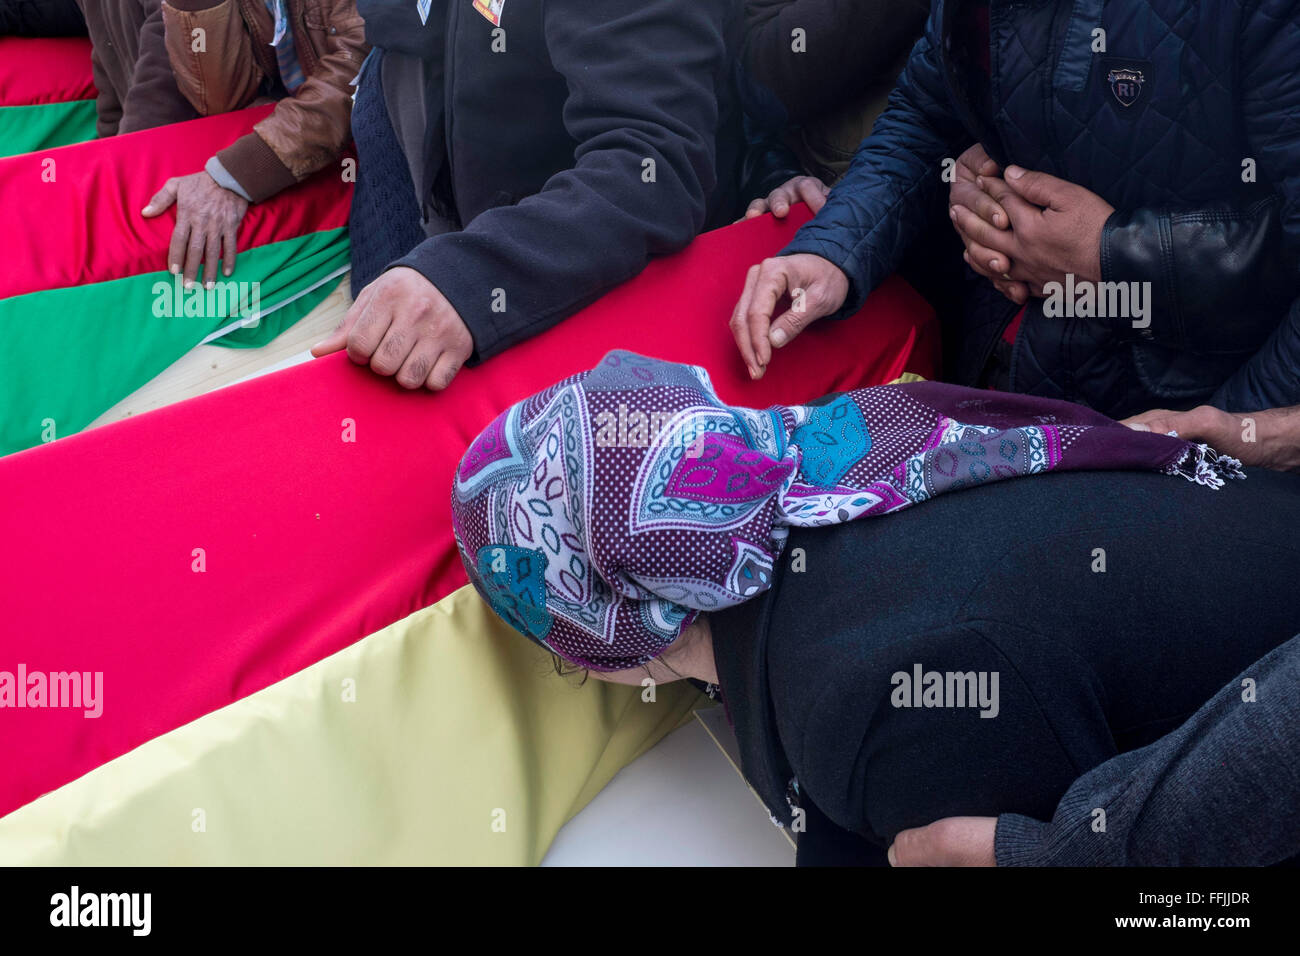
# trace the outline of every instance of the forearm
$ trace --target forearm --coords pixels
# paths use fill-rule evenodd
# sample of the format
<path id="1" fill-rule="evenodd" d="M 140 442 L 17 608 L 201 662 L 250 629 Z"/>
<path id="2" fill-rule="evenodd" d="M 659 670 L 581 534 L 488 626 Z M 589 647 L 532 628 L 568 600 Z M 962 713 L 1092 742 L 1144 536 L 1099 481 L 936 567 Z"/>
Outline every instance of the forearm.
<path id="1" fill-rule="evenodd" d="M 1300 472 L 1300 405 L 1246 413 L 1225 413 L 1229 424 L 1226 430 L 1227 440 L 1222 443 L 1226 446 L 1216 450 L 1239 458 L 1248 463 L 1279 470 Z"/>

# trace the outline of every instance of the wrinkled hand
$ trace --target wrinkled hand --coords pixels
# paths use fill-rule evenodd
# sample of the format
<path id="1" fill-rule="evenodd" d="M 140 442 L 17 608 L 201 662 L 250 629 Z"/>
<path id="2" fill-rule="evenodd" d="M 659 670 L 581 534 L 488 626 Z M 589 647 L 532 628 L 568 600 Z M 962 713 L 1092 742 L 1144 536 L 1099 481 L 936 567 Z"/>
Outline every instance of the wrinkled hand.
<path id="1" fill-rule="evenodd" d="M 310 350 L 317 357 L 346 348 L 350 359 L 358 364 L 368 364 L 378 375 L 393 376 L 403 388 L 445 390 L 475 349 L 471 333 L 451 303 L 419 271 L 401 266 L 389 269 L 364 288 L 333 334 Z"/>
<path id="2" fill-rule="evenodd" d="M 1121 423 L 1137 430 L 1166 434 L 1172 431 L 1185 440 L 1207 444 L 1218 452 L 1240 459 L 1244 464 L 1278 470 L 1300 471 L 1300 406 L 1245 413 L 1229 413 L 1206 404 L 1183 412 L 1156 409 L 1126 419 Z"/>
<path id="3" fill-rule="evenodd" d="M 1007 216 L 1011 229 L 1002 229 L 983 219 L 965 204 L 954 205 L 949 213 L 962 236 L 975 244 L 975 253 L 967 252 L 973 266 L 983 266 L 1007 279 L 1025 283 L 1031 295 L 1045 296 L 1044 287 L 1049 282 L 1064 283 L 1067 272 L 1081 280 L 1100 282 L 1100 244 L 1104 224 L 1114 209 L 1104 199 L 1087 189 L 1053 176 L 1012 166 L 1006 169 L 1004 178 L 977 175 L 976 183 Z"/>
<path id="4" fill-rule="evenodd" d="M 900 831 L 886 853 L 891 865 L 901 867 L 930 866 L 996 866 L 995 845 L 996 817 L 950 817 L 935 822 L 927 826 Z"/>
<path id="5" fill-rule="evenodd" d="M 828 260 L 812 254 L 797 254 L 767 259 L 749 269 L 743 291 L 730 321 L 730 328 L 752 379 L 761 378 L 771 358 L 771 348 L 781 348 L 817 319 L 832 314 L 842 306 L 848 294 L 848 279 L 840 269 Z M 773 318 L 779 304 L 788 296 L 790 307 Z"/>
<path id="6" fill-rule="evenodd" d="M 777 218 L 785 218 L 794 202 L 804 201 L 815 216 L 824 205 L 831 190 L 819 179 L 812 176 L 797 176 L 777 187 L 765 198 L 756 198 L 749 204 L 743 218 L 751 219 L 769 212 Z"/>
<path id="7" fill-rule="evenodd" d="M 229 277 L 234 271 L 237 254 L 237 230 L 249 204 L 241 196 L 221 186 L 204 170 L 194 174 L 169 179 L 141 212 L 147 218 L 158 216 L 175 203 L 177 209 L 176 220 L 170 243 L 167 262 L 171 273 L 183 273 L 186 289 L 197 279 L 202 265 L 207 288 L 213 287 L 224 248 L 224 274 Z"/>
<path id="8" fill-rule="evenodd" d="M 977 142 L 958 158 L 954 171 L 954 182 L 950 185 L 949 210 L 959 205 L 969 210 L 982 221 L 1000 230 L 1008 230 L 1011 222 L 1005 211 L 981 186 L 984 178 L 1001 177 L 1001 170 Z M 1009 257 L 995 253 L 990 249 L 980 244 L 954 220 L 954 226 L 965 247 L 964 259 L 974 271 L 990 280 L 1006 298 L 1023 305 L 1031 295 L 1027 283 L 1014 281 L 1007 277 L 1011 267 Z"/>

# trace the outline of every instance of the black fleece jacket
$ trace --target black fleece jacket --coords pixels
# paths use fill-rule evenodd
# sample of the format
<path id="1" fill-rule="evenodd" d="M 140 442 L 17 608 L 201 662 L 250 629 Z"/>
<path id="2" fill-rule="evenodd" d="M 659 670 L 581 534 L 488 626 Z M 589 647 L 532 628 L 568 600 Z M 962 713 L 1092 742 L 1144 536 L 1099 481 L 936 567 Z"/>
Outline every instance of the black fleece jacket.
<path id="1" fill-rule="evenodd" d="M 703 229 L 736 218 L 735 177 L 743 144 L 732 89 L 733 52 L 739 31 L 738 6 L 730 0 L 507 0 L 496 26 L 467 2 L 434 1 L 426 27 L 413 17 L 415 5 L 402 0 L 399 15 L 388 15 L 386 0 L 362 2 L 369 41 L 377 47 L 442 59 L 443 90 L 429 91 L 442 112 L 430 120 L 445 133 L 430 146 L 436 204 L 442 205 L 454 231 L 428 238 L 395 264 L 417 269 L 447 297 L 471 331 L 479 360 L 539 333 L 643 270 L 650 257 L 679 250 Z"/>

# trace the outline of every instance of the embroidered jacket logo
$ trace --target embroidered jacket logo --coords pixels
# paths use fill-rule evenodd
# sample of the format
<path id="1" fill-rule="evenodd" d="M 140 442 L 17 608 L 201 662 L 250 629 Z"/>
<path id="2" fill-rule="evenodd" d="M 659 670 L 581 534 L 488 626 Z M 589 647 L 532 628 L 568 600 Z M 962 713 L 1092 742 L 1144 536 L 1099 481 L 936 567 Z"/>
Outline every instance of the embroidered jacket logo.
<path id="1" fill-rule="evenodd" d="M 1145 80 L 1143 72 L 1139 70 L 1123 68 L 1110 70 L 1107 77 L 1108 83 L 1113 94 L 1118 102 L 1125 107 L 1130 107 L 1140 98 Z"/>

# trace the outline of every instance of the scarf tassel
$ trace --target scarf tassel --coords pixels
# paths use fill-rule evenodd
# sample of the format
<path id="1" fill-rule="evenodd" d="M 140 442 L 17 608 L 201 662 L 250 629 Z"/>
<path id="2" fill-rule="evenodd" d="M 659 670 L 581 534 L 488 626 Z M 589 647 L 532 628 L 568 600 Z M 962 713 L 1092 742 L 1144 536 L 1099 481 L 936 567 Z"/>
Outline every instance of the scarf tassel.
<path id="1" fill-rule="evenodd" d="M 1191 443 L 1179 459 L 1167 466 L 1164 470 L 1167 474 L 1180 475 L 1188 480 L 1215 490 L 1222 488 L 1227 479 L 1247 478 L 1242 463 L 1239 459 L 1220 454 L 1206 444 Z"/>

